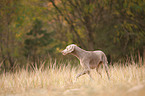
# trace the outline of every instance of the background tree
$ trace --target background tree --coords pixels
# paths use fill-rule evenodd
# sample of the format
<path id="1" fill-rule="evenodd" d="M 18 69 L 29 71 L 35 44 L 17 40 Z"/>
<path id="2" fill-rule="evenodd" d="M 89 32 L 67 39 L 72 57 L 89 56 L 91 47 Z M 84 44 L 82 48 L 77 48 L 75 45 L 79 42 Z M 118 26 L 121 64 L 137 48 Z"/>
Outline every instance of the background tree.
<path id="1" fill-rule="evenodd" d="M 43 25 L 41 21 L 37 19 L 34 22 L 33 28 L 30 30 L 31 31 L 27 33 L 27 37 L 28 36 L 26 40 L 25 41 L 25 56 L 31 60 L 35 65 L 35 63 L 39 64 L 41 60 L 45 59 L 43 58 L 47 59 L 44 57 L 48 57 L 53 48 L 49 48 L 51 47 L 49 45 L 53 43 L 54 39 L 53 41 L 53 38 L 51 38 L 52 32 L 50 33 L 49 31 L 49 33 L 45 30 L 43 29 Z"/>
<path id="2" fill-rule="evenodd" d="M 60 52 L 65 46 L 72 43 L 76 44 L 82 48 L 88 50 L 102 50 L 110 57 L 110 61 L 114 61 L 123 60 L 128 56 L 135 56 L 138 52 L 142 57 L 145 44 L 145 9 L 145 0 L 83 0 L 1 0 L 0 5 L 0 61 L 4 61 L 3 62 L 2 68 L 13 68 L 16 64 L 21 66 L 25 65 L 28 59 L 34 63 L 43 60 L 47 60 L 51 58 L 60 58 L 62 56 Z"/>
<path id="3" fill-rule="evenodd" d="M 50 0 L 50 1 L 54 7 L 55 11 L 59 13 L 60 20 L 61 18 L 63 22 L 59 22 L 66 27 L 66 26 L 70 29 L 68 34 L 72 34 L 73 38 L 75 38 L 74 41 L 72 38 L 72 42 L 74 42 L 78 44 L 83 48 L 90 50 L 99 49 L 104 50 L 106 54 L 111 55 L 110 57 L 114 60 L 118 60 L 120 58 L 124 59 L 123 58 L 128 55 L 135 54 L 136 54 L 138 50 L 142 51 L 145 39 L 145 34 L 144 36 L 145 31 L 143 25 L 144 27 L 144 17 L 143 19 L 145 9 L 144 6 L 145 2 L 141 0 L 139 1 L 135 0 L 131 1 L 132 0 L 126 1 L 127 0 L 122 1 L 118 0 L 117 1 L 109 0 L 100 0 L 102 1 L 94 0 L 95 1 L 85 0 L 82 1 L 78 0 L 59 0 L 61 1 L 55 0 Z M 73 33 L 77 33 L 79 36 L 79 40 L 75 37 L 78 37 Z M 80 42 L 76 42 L 78 41 L 82 41 Z"/>
<path id="4" fill-rule="evenodd" d="M 12 1 L 6 0 L 1 0 L 0 5 L 0 44 L 1 42 L 0 46 L 1 60 L 3 60 L 3 64 L 5 64 L 2 66 L 6 67 L 8 65 L 12 68 L 14 66 L 14 62 L 15 62 L 17 56 L 18 46 L 17 46 L 18 44 L 16 40 L 16 34 L 13 29 L 13 24 L 15 19 L 16 13 L 17 15 L 16 8 L 18 7 L 13 7 L 19 3 L 17 0 L 10 0 Z"/>

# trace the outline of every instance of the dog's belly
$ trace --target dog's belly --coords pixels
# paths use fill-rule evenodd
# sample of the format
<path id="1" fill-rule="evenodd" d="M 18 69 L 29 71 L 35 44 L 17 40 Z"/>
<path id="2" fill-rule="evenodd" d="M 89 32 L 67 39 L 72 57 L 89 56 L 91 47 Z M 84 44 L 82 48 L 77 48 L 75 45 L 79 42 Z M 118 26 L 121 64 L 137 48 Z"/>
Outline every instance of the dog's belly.
<path id="1" fill-rule="evenodd" d="M 91 69 L 97 68 L 97 64 L 91 64 L 89 65 Z"/>
<path id="2" fill-rule="evenodd" d="M 101 60 L 92 59 L 89 63 L 90 68 L 92 69 L 97 68 L 100 61 Z"/>

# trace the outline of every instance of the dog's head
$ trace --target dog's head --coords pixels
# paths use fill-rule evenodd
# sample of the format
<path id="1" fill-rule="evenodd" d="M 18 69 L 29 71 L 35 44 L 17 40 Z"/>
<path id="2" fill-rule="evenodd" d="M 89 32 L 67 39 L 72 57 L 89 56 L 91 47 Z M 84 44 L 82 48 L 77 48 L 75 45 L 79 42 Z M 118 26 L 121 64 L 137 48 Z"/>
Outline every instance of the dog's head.
<path id="1" fill-rule="evenodd" d="M 65 48 L 67 49 L 64 49 L 61 53 L 64 55 L 68 54 L 74 51 L 74 49 L 76 45 L 74 44 L 70 44 L 72 45 L 69 45 Z"/>

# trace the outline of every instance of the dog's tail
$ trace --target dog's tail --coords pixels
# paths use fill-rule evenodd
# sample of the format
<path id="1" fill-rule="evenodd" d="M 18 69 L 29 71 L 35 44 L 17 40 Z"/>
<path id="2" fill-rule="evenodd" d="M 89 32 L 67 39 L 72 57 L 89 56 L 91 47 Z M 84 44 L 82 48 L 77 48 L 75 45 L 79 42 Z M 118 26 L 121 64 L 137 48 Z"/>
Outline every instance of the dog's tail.
<path id="1" fill-rule="evenodd" d="M 110 80 L 110 77 L 108 72 L 109 66 L 108 68 L 108 63 L 107 58 L 105 54 L 103 54 L 102 58 L 104 66 L 105 66 L 105 70 L 109 80 Z"/>

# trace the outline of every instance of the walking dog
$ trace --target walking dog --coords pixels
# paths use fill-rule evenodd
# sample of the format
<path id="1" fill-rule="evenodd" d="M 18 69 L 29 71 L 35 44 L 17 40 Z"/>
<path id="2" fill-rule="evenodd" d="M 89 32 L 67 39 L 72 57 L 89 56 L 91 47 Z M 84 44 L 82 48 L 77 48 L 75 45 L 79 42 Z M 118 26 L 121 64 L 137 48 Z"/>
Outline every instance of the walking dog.
<path id="1" fill-rule="evenodd" d="M 104 64 L 105 68 L 108 78 L 109 79 L 110 79 L 108 71 L 108 65 L 107 65 L 108 63 L 106 55 L 105 56 L 104 52 L 100 51 L 87 51 L 82 49 L 76 45 L 74 44 L 70 44 L 72 45 L 69 45 L 60 53 L 64 54 L 62 55 L 71 54 L 77 57 L 80 61 L 81 66 L 85 69 L 80 73 L 76 75 L 75 79 L 77 80 L 77 78 L 85 74 L 88 74 L 90 78 L 92 78 L 90 74 L 90 70 L 96 68 L 96 70 L 100 75 L 102 74 L 98 72 L 98 69 L 101 64 Z"/>

